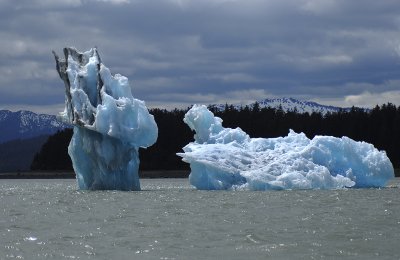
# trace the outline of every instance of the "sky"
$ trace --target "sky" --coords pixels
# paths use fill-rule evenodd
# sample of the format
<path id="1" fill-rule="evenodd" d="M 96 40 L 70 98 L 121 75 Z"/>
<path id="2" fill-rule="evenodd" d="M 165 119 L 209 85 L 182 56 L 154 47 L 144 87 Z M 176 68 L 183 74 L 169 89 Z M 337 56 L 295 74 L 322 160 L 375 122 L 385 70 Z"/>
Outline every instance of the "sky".
<path id="1" fill-rule="evenodd" d="M 103 62 L 114 74 L 118 73 L 128 77 L 134 97 L 145 101 L 148 106 L 171 109 L 176 107 L 181 108 L 194 104 L 237 103 L 246 104 L 267 98 L 289 97 L 343 107 L 353 106 L 370 107 L 389 102 L 400 106 L 400 1 L 394 0 L 150 0 L 0 0 L 0 109 L 19 110 L 29 110 L 39 113 L 56 114 L 64 109 L 64 86 L 56 71 L 52 49 L 61 55 L 64 47 L 73 46 L 82 51 L 97 47 Z"/>

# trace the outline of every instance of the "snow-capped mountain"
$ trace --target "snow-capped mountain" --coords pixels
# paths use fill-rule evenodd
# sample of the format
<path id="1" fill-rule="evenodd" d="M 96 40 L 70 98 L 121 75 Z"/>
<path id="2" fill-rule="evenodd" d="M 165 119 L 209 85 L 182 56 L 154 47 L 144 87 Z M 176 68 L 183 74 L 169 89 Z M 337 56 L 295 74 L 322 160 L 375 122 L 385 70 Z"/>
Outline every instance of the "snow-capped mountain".
<path id="1" fill-rule="evenodd" d="M 63 129 L 71 126 L 57 120 L 56 116 L 52 115 L 42 114 L 37 114 L 30 111 L 24 111 L 12 112 L 8 110 L 0 110 L 0 143 L 12 140 L 19 139 L 25 139 L 42 135 L 49 135 L 54 133 L 58 130 L 62 130 Z"/>
<path id="2" fill-rule="evenodd" d="M 280 105 L 285 112 L 297 110 L 298 113 L 307 113 L 305 112 L 311 113 L 315 112 L 325 114 L 329 112 L 331 113 L 338 112 L 341 110 L 347 111 L 351 108 L 344 108 L 319 104 L 315 102 L 309 101 L 302 101 L 292 98 L 276 98 L 274 99 L 266 99 L 260 102 L 260 107 L 264 107 L 279 108 Z"/>
<path id="3" fill-rule="evenodd" d="M 307 101 L 302 101 L 292 98 L 274 98 L 272 99 L 265 99 L 257 102 L 260 108 L 268 108 L 268 107 L 277 109 L 281 107 L 283 111 L 287 112 L 292 111 L 296 111 L 299 113 L 307 113 L 305 112 L 311 113 L 315 112 L 320 113 L 324 115 L 329 112 L 334 113 L 340 111 L 340 110 L 349 112 L 350 108 L 344 108 L 319 104 L 315 102 Z M 210 106 L 220 110 L 224 110 L 226 105 L 220 104 Z M 240 109 L 241 105 L 234 105 L 235 109 Z M 253 108 L 254 103 L 253 103 L 248 106 Z"/>

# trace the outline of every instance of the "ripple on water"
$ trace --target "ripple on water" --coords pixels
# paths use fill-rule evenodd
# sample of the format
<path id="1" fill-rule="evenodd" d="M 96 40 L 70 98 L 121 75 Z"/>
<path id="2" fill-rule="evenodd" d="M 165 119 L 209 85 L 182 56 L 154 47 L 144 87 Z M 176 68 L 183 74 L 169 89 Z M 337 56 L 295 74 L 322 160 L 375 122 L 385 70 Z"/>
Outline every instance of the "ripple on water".
<path id="1" fill-rule="evenodd" d="M 399 240 L 400 212 L 398 181 L 393 184 L 396 188 L 355 190 L 275 191 L 268 192 L 228 191 L 215 192 L 194 190 L 186 180 L 163 180 L 142 180 L 143 192 L 95 191 L 78 191 L 74 180 L 3 180 L 0 184 L 0 196 L 2 203 L 0 214 L 0 259 L 14 258 L 35 259 L 51 258 L 55 259 L 72 258 L 119 259 L 145 258 L 154 259 L 187 259 L 196 258 L 213 259 L 217 258 L 230 259 L 263 259 L 267 257 L 282 259 L 299 258 L 333 258 L 348 257 L 371 258 L 381 257 L 391 259 L 400 257 L 396 244 Z"/>

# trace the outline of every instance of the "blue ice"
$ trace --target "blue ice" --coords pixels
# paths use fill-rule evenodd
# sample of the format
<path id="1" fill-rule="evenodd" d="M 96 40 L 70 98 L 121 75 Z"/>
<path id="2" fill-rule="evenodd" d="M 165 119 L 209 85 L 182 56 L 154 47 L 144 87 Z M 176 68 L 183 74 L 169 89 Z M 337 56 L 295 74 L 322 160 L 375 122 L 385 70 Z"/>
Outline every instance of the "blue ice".
<path id="1" fill-rule="evenodd" d="M 65 85 L 66 90 L 65 109 L 59 116 L 62 120 L 74 125 L 74 132 L 68 150 L 77 178 L 78 185 L 80 189 L 140 190 L 140 185 L 138 173 L 139 164 L 138 147 L 149 147 L 157 141 L 158 129 L 153 117 L 149 112 L 144 102 L 134 98 L 127 78 L 119 74 L 111 75 L 110 71 L 101 61 L 96 48 L 82 53 L 73 48 L 64 48 L 65 59 L 61 59 L 54 53 L 59 74 Z"/>
<path id="2" fill-rule="evenodd" d="M 178 153 L 184 161 L 190 164 L 191 170 L 189 178 L 190 183 L 198 189 L 205 190 L 226 190 L 237 189 L 260 190 L 303 189 L 336 189 L 348 187 L 362 188 L 373 187 L 384 187 L 394 176 L 394 170 L 392 164 L 384 151 L 379 151 L 371 144 L 364 142 L 357 142 L 347 137 L 338 138 L 329 136 L 316 136 L 311 140 L 302 133 L 296 133 L 290 129 L 288 136 L 268 139 L 260 138 L 251 138 L 239 128 L 233 129 L 223 127 L 221 118 L 215 117 L 205 106 L 195 105 L 185 114 L 184 121 L 195 133 L 195 141 L 190 143 L 183 148 L 184 153 Z"/>

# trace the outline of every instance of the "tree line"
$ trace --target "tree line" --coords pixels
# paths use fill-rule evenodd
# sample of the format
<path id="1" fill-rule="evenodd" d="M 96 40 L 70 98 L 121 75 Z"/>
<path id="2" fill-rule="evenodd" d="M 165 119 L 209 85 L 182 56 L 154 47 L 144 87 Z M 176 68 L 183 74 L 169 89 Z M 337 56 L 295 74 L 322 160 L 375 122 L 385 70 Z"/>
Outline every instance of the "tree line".
<path id="1" fill-rule="evenodd" d="M 214 114 L 222 118 L 224 127 L 241 128 L 252 137 L 261 137 L 268 138 L 286 136 L 290 129 L 305 133 L 308 138 L 312 138 L 317 135 L 328 135 L 338 137 L 347 136 L 357 141 L 364 141 L 372 144 L 380 150 L 385 150 L 395 168 L 400 168 L 400 108 L 390 103 L 367 110 L 354 107 L 349 110 L 343 110 L 333 113 L 328 113 L 324 115 L 320 113 L 299 113 L 295 110 L 286 112 L 281 108 L 261 108 L 257 102 L 250 106 L 245 106 L 238 109 L 231 105 L 226 105 L 224 110 L 219 110 L 215 107 L 208 107 Z M 188 109 L 177 109 L 170 111 L 163 109 L 151 109 L 150 113 L 154 115 L 159 131 L 158 140 L 154 145 L 146 149 L 140 149 L 140 170 L 184 170 L 189 169 L 189 165 L 181 161 L 180 157 L 176 156 L 176 152 L 181 152 L 183 147 L 193 140 L 193 134 L 187 125 L 183 123 L 183 118 Z M 72 170 L 72 165 L 66 150 L 72 135 L 72 129 L 67 129 L 52 135 L 35 156 L 31 166 L 31 170 Z"/>

